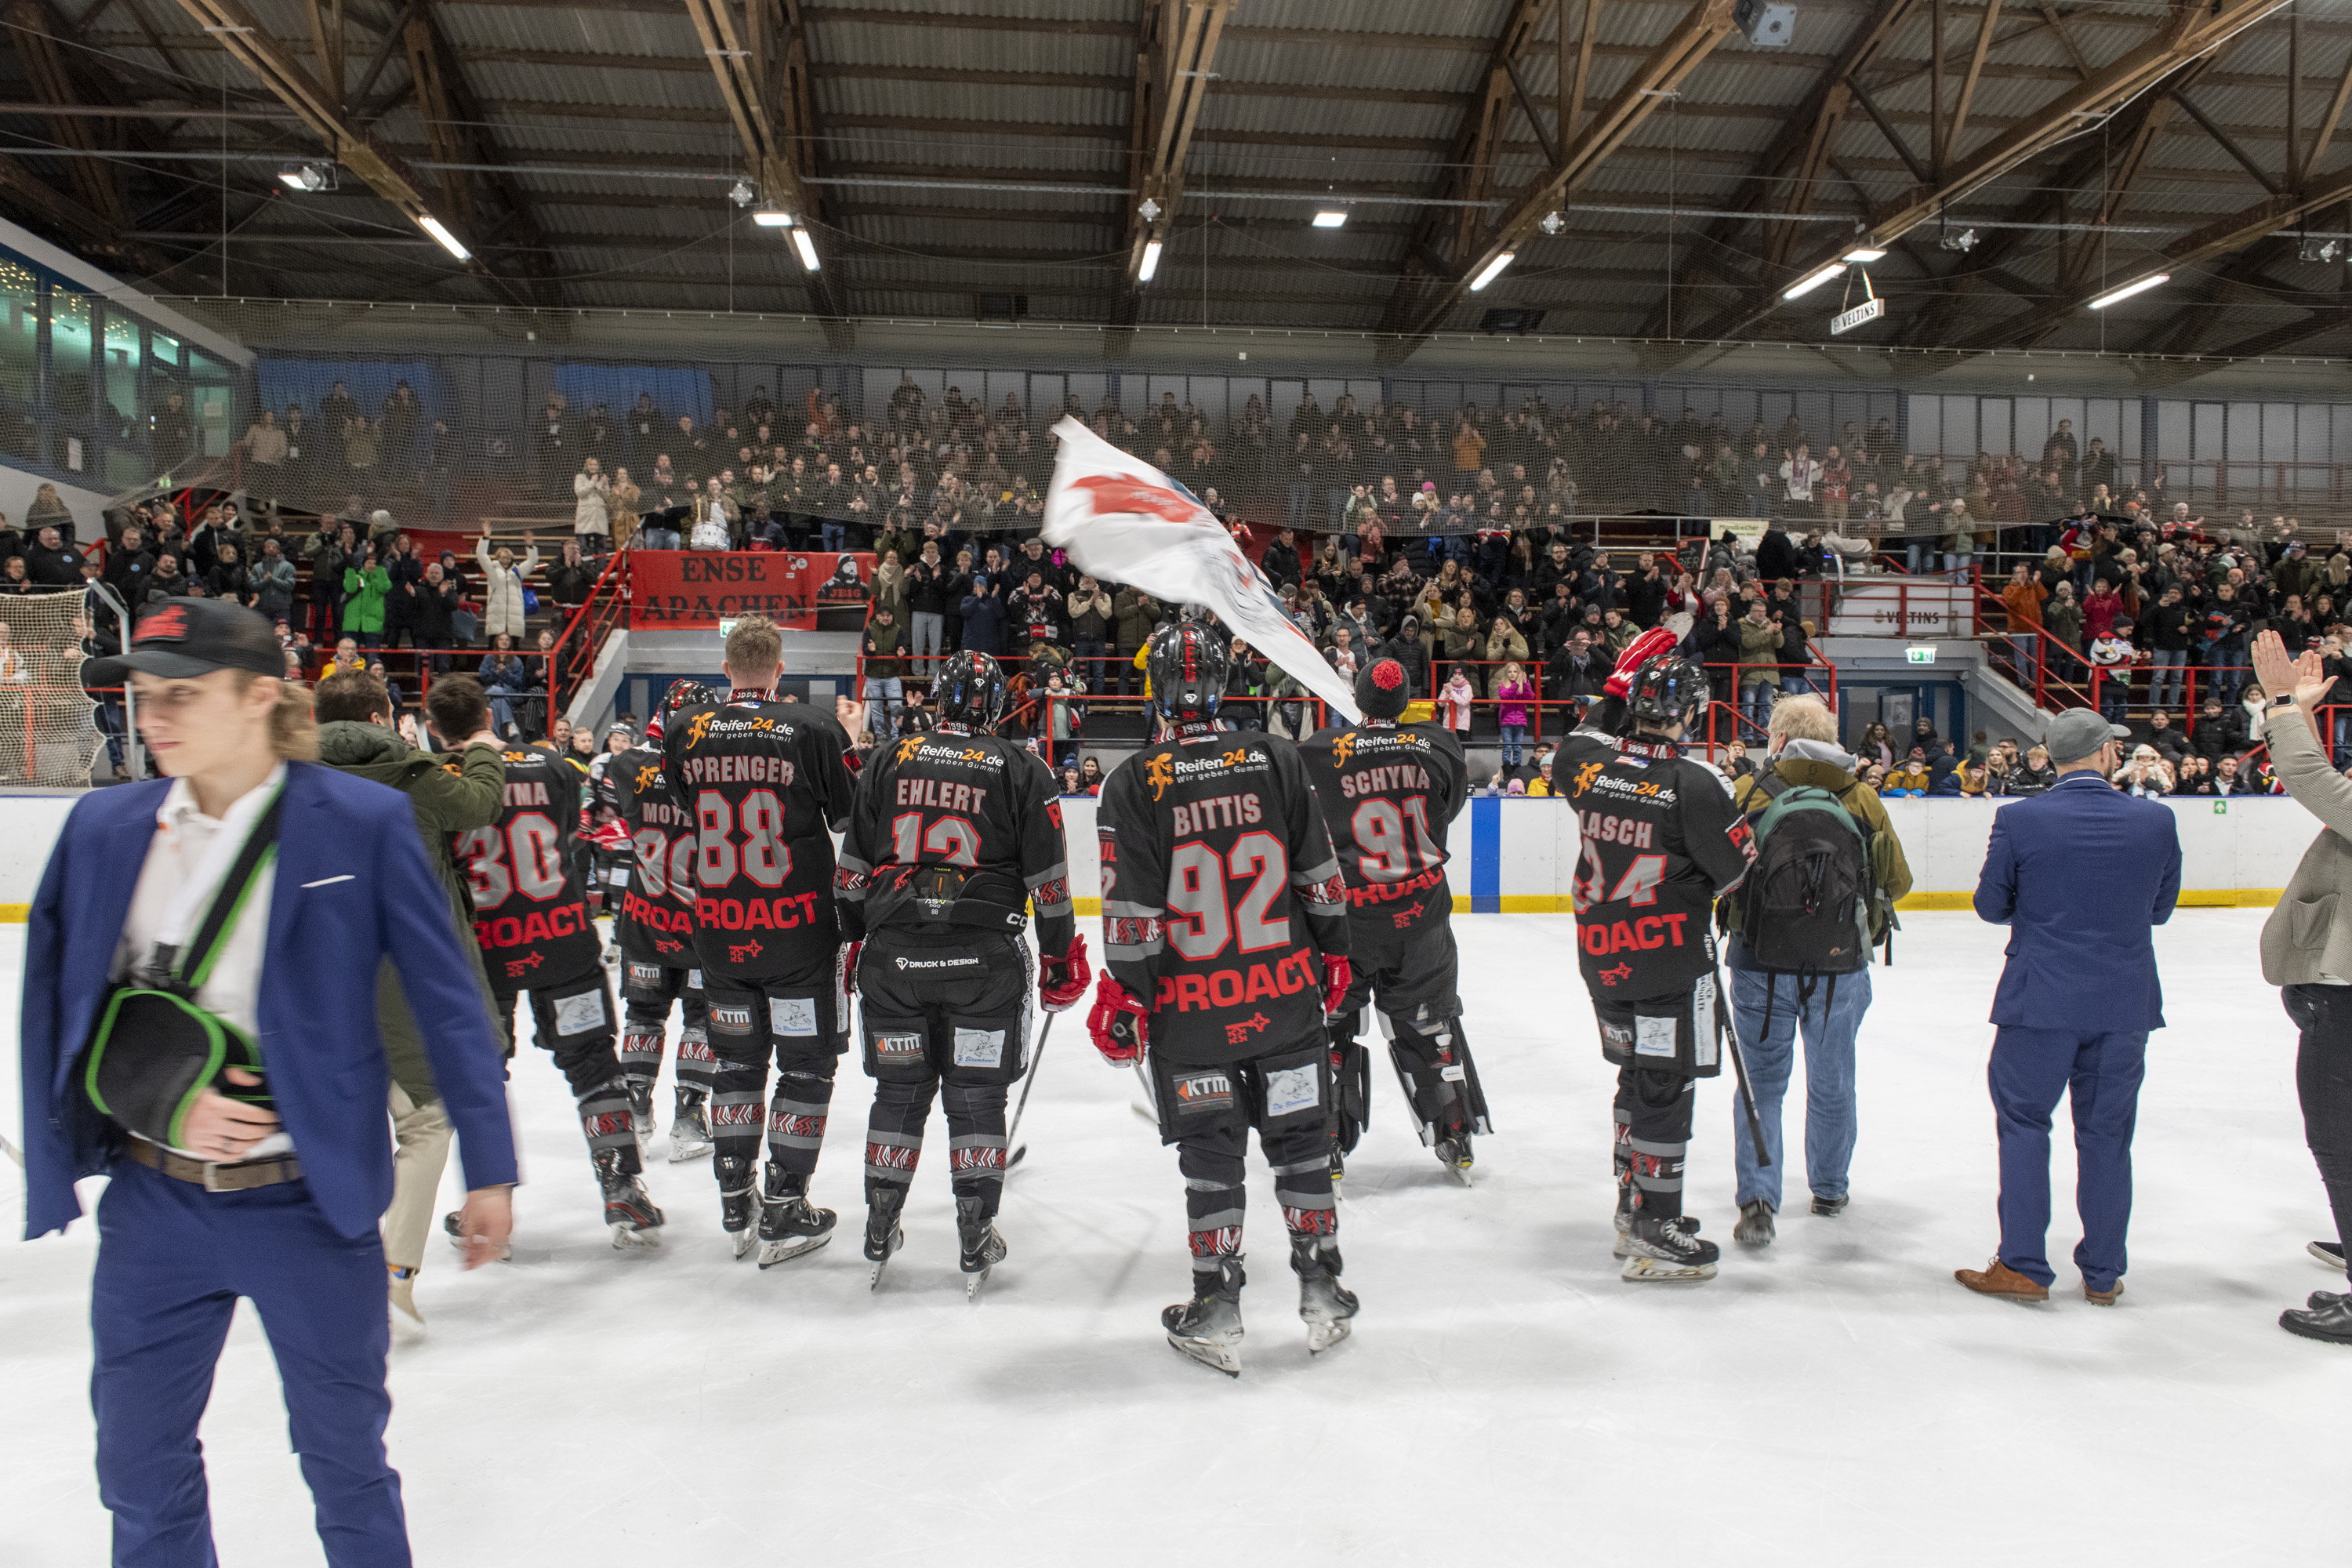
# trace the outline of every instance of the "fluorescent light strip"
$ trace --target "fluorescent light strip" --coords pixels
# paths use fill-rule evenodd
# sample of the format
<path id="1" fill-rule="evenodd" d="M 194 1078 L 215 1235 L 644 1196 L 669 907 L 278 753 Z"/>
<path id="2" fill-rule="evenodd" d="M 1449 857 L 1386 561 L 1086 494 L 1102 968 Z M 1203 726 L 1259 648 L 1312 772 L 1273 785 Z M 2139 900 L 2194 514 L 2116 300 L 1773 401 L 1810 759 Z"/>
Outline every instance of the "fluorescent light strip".
<path id="1" fill-rule="evenodd" d="M 1154 278 L 1163 247 L 1162 242 L 1156 240 L 1147 241 L 1143 250 L 1137 276 L 1139 282 L 1148 283 Z"/>
<path id="2" fill-rule="evenodd" d="M 1882 260 L 1887 253 L 1884 248 L 1865 246 L 1847 251 L 1843 258 L 1846 263 L 1865 264 Z"/>
<path id="3" fill-rule="evenodd" d="M 810 232 L 805 227 L 794 227 L 792 231 L 792 237 L 803 265 L 807 271 L 814 273 L 820 269 L 820 260 Z"/>
<path id="4" fill-rule="evenodd" d="M 471 254 L 440 220 L 428 214 L 420 216 L 416 220 L 419 226 L 458 261 L 471 260 Z"/>
<path id="5" fill-rule="evenodd" d="M 1468 286 L 1470 292 L 1481 291 L 1507 268 L 1515 258 L 1515 252 L 1507 251 L 1496 257 L 1477 276 Z"/>
<path id="6" fill-rule="evenodd" d="M 2158 287 L 2168 281 L 2169 274 L 2156 274 L 2127 284 L 2089 301 L 2087 308 L 2096 310 L 2102 309 Z"/>
<path id="7" fill-rule="evenodd" d="M 1783 300 L 1795 300 L 1827 283 L 1843 273 L 1847 266 L 1843 260 L 1825 264 L 1784 290 L 1782 296 Z"/>
<path id="8" fill-rule="evenodd" d="M 754 211 L 751 215 L 751 220 L 756 226 L 769 227 L 792 227 L 793 221 L 790 214 L 778 209 L 770 208 Z"/>
<path id="9" fill-rule="evenodd" d="M 1349 216 L 1345 210 L 1318 210 L 1312 218 L 1311 226 L 1318 228 L 1336 229 L 1344 226 Z"/>

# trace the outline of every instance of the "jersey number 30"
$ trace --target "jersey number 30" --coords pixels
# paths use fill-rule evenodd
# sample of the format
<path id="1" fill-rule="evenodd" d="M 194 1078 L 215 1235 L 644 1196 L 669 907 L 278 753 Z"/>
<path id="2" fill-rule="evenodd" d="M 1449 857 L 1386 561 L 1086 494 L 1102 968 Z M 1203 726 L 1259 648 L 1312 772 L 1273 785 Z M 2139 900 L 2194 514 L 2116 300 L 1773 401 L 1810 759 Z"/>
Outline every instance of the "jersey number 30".
<path id="1" fill-rule="evenodd" d="M 478 909 L 499 909 L 517 888 L 536 902 L 554 899 L 562 892 L 565 879 L 559 831 L 554 822 L 542 813 L 530 812 L 516 816 L 503 832 L 496 825 L 470 830 L 459 837 L 455 849 L 472 884 Z"/>

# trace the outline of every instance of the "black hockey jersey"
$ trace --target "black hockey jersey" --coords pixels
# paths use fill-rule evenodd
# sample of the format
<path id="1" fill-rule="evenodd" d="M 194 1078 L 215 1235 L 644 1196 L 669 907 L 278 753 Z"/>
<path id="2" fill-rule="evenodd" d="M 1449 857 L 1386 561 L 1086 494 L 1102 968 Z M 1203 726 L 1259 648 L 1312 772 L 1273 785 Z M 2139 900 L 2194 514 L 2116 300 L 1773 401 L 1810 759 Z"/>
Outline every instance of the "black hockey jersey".
<path id="1" fill-rule="evenodd" d="M 598 966 L 602 946 L 576 874 L 571 842 L 580 810 L 581 776 L 566 762 L 541 748 L 529 747 L 506 752 L 505 805 L 496 824 L 451 836 L 453 854 L 472 889 L 475 906 L 474 930 L 492 986 L 504 991 L 534 989 L 572 979 Z"/>
<path id="2" fill-rule="evenodd" d="M 1452 904 L 1445 872 L 1448 827 L 1468 799 L 1467 763 L 1457 737 L 1437 724 L 1367 721 L 1358 726 L 1326 729 L 1301 743 L 1298 751 L 1318 794 L 1357 924 L 1408 933 L 1450 918 Z"/>
<path id="3" fill-rule="evenodd" d="M 1034 902 L 1039 952 L 1056 957 L 1067 952 L 1075 929 L 1058 787 L 1044 763 L 1023 745 L 951 723 L 877 750 L 859 776 L 856 805 L 841 851 L 835 886 L 843 931 L 854 938 L 882 929 L 942 930 L 955 925 L 1016 932 L 1026 923 L 1024 910 Z"/>
<path id="4" fill-rule="evenodd" d="M 807 705 L 777 703 L 755 693 L 678 710 L 665 720 L 663 775 L 674 797 L 692 817 L 696 837 L 693 917 L 699 966 L 707 973 L 748 979 L 832 973 L 839 943 L 834 903 L 835 852 L 828 832 L 844 829 L 853 805 L 853 785 L 844 761 L 846 741 L 835 719 Z"/>
<path id="5" fill-rule="evenodd" d="M 1715 900 L 1739 884 L 1755 858 L 1752 832 L 1720 774 L 1703 763 L 1682 758 L 1675 743 L 1627 739 L 1572 755 L 1565 780 L 1556 762 L 1554 775 L 1578 816 L 1582 845 L 1571 889 L 1578 920 L 1580 968 L 1592 994 L 1633 998 L 1668 995 L 1716 969 L 1716 946 L 1710 922 Z"/>
<path id="6" fill-rule="evenodd" d="M 1150 1048 L 1178 1064 L 1203 1065 L 1238 1061 L 1320 1037 L 1323 954 L 1347 954 L 1346 892 L 1307 773 L 1292 742 L 1265 734 L 1188 724 L 1179 734 L 1137 753 L 1103 785 L 1097 815 L 1107 966 L 1150 1015 Z"/>
<path id="7" fill-rule="evenodd" d="M 695 859 L 699 846 L 691 816 L 676 802 L 662 776 L 660 752 L 641 744 L 614 757 L 604 771 L 633 857 L 629 878 L 621 886 L 615 921 L 617 938 L 627 958 L 668 968 L 698 968 L 693 932 Z"/>

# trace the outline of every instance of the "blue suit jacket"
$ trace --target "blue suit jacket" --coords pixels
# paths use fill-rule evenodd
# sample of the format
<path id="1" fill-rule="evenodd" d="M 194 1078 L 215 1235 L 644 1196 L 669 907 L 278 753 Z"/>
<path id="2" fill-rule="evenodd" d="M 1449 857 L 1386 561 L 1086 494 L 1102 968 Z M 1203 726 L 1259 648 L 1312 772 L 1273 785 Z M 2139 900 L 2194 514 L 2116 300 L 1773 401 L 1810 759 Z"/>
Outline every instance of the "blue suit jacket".
<path id="1" fill-rule="evenodd" d="M 260 1045 L 277 1109 L 295 1143 L 311 1195 L 338 1232 L 355 1238 L 372 1232 L 392 1198 L 393 1175 L 387 1110 L 389 1071 L 377 1027 L 377 978 L 383 959 L 392 959 L 424 1037 L 471 1189 L 517 1179 L 499 1046 L 439 879 L 429 864 L 404 795 L 315 764 L 289 764 L 257 1010 Z M 81 1213 L 73 1182 L 105 1170 L 117 1138 L 80 1091 L 72 1068 L 94 1021 L 168 783 L 158 781 L 91 793 L 75 805 L 54 847 L 29 917 L 21 1026 L 29 1238 L 64 1228 Z"/>
<path id="2" fill-rule="evenodd" d="M 2161 994 L 2150 931 L 2169 920 L 2179 889 L 2182 860 L 2175 816 L 2164 805 L 2124 795 L 2093 772 L 2068 773 L 2045 794 L 2010 804 L 1998 810 L 1973 906 L 1983 921 L 2012 927 L 1990 1016 L 1995 1024 L 2068 1031 L 2142 1033 L 2163 1026 Z"/>

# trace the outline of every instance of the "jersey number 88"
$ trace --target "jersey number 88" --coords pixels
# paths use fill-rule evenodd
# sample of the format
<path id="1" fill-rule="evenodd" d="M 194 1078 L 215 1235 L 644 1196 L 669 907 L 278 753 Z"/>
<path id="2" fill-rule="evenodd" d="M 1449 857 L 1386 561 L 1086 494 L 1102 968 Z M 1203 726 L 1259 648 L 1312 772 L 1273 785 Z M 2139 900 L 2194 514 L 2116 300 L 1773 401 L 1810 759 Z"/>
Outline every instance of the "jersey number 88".
<path id="1" fill-rule="evenodd" d="M 790 876 L 792 860 L 789 847 L 782 840 L 785 811 L 773 790 L 760 789 L 747 793 L 739 809 L 742 839 L 740 851 L 733 837 L 739 812 L 719 790 L 702 790 L 697 797 L 696 815 L 698 835 L 696 871 L 699 886 L 709 890 L 728 887 L 740 874 L 760 887 L 780 888 Z"/>

